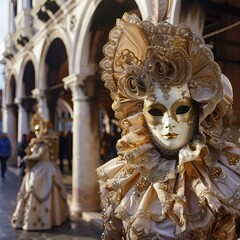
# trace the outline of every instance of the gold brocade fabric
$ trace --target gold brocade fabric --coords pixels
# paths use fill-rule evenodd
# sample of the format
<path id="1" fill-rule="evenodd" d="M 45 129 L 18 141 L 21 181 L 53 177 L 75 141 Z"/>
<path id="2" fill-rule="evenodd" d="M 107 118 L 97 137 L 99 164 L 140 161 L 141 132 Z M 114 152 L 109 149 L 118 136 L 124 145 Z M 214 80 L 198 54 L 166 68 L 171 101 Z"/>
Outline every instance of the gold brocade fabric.
<path id="1" fill-rule="evenodd" d="M 204 160 L 207 154 L 207 150 L 205 145 L 199 141 L 193 143 L 182 148 L 179 153 L 179 161 L 176 159 L 163 159 L 154 145 L 149 142 L 149 138 L 147 136 L 138 135 L 146 128 L 142 120 L 142 114 L 140 113 L 128 118 L 130 127 L 128 133 L 118 141 L 119 157 L 108 162 L 98 169 L 98 175 L 100 179 L 100 189 L 104 211 L 103 214 L 108 223 L 113 218 L 120 218 L 123 222 L 123 227 L 126 233 L 126 239 L 154 239 L 156 238 L 148 238 L 148 234 L 154 236 L 155 233 L 161 237 L 156 239 L 210 239 L 216 232 L 212 230 L 212 226 L 221 219 L 231 215 L 231 221 L 218 231 L 219 236 L 225 236 L 231 231 L 233 236 L 236 236 L 235 229 L 233 225 L 234 218 L 239 217 L 240 202 L 239 169 L 240 150 L 234 145 L 230 143 L 226 143 L 219 160 L 213 166 L 209 167 Z"/>

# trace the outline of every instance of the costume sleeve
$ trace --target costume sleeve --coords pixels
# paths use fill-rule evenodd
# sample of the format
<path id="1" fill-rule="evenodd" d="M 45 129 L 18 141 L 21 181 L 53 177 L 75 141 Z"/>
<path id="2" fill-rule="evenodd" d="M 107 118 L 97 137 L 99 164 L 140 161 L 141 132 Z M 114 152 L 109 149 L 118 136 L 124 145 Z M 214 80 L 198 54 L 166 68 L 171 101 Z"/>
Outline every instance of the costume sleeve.
<path id="1" fill-rule="evenodd" d="M 45 143 L 41 143 L 40 147 L 39 147 L 31 154 L 24 157 L 25 160 L 28 161 L 34 160 L 38 161 L 41 160 L 47 150 L 47 145 Z"/>

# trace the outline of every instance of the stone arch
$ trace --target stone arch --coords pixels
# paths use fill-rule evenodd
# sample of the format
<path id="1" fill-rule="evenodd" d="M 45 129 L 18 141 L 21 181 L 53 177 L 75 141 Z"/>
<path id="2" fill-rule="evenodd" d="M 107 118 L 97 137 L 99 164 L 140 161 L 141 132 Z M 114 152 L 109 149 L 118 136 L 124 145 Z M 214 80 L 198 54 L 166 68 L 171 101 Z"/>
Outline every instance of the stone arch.
<path id="1" fill-rule="evenodd" d="M 82 19 L 79 20 L 78 27 L 76 33 L 76 37 L 73 45 L 73 49 L 77 49 L 73 53 L 71 62 L 76 64 L 70 66 L 70 71 L 81 75 L 86 76 L 90 74 L 95 71 L 95 66 L 89 64 L 90 51 L 91 37 L 90 31 L 91 32 L 92 23 L 94 16 L 99 8 L 106 3 L 107 9 L 120 9 L 118 8 L 113 8 L 109 7 L 109 2 L 106 0 L 97 0 L 95 1 L 90 1 L 85 5 L 83 10 L 84 14 Z M 151 7 L 149 1 L 133 0 L 129 0 L 124 2 L 125 6 L 125 11 L 123 6 L 122 9 L 124 10 L 120 13 L 110 16 L 109 19 L 112 19 L 113 26 L 115 23 L 117 17 L 121 17 L 126 10 L 128 6 L 135 5 L 140 12 L 140 14 L 143 18 L 148 16 L 151 11 Z M 116 5 L 118 1 L 112 1 L 111 3 Z"/>
<path id="2" fill-rule="evenodd" d="M 90 44 L 88 31 L 91 20 L 94 13 L 98 5 L 100 4 L 101 0 L 97 0 L 95 1 L 86 1 L 86 3 L 83 10 L 81 11 L 85 13 L 86 14 L 83 14 L 82 18 L 79 19 L 78 26 L 76 32 L 76 37 L 74 40 L 73 45 L 73 49 L 75 49 L 75 51 L 73 51 L 72 58 L 72 64 L 74 61 L 75 65 L 70 65 L 70 72 L 77 74 L 84 72 L 86 72 L 86 76 L 90 72 L 87 72 L 86 67 L 88 63 L 89 49 L 89 42 Z M 83 55 L 87 56 L 85 59 Z"/>
<path id="3" fill-rule="evenodd" d="M 72 131 L 72 126 L 73 110 L 72 108 L 67 101 L 60 97 L 57 99 L 56 108 L 56 112 L 55 110 L 56 118 L 60 118 L 59 119 L 57 122 L 58 124 L 57 129 L 58 131 L 62 131 L 66 132 L 68 131 Z"/>
<path id="4" fill-rule="evenodd" d="M 17 134 L 18 142 L 21 142 L 22 136 L 24 134 L 28 134 L 30 130 L 30 122 L 31 114 L 35 112 L 37 110 L 35 109 L 36 103 L 36 99 L 34 99 L 32 95 L 32 91 L 35 89 L 36 69 L 35 59 L 33 55 L 29 52 L 27 52 L 24 56 L 21 65 L 18 82 L 16 103 L 18 103 L 18 132 Z"/>
<path id="5" fill-rule="evenodd" d="M 27 90 L 27 95 L 31 95 L 28 90 L 24 89 L 24 87 L 27 88 L 33 88 L 31 89 L 32 91 L 35 87 L 36 83 L 37 67 L 36 60 L 32 53 L 28 52 L 27 52 L 23 58 L 23 59 L 20 70 L 18 82 L 17 91 L 17 97 L 19 98 L 26 97 L 26 92 Z M 31 80 L 33 81 L 28 82 L 28 86 L 24 86 L 24 78 L 28 77 L 25 75 L 28 74 L 28 71 L 32 71 L 34 74 L 34 79 Z M 32 73 L 31 75 L 33 75 Z"/>
<path id="6" fill-rule="evenodd" d="M 46 80 L 46 73 L 47 71 L 45 61 L 50 47 L 55 39 L 60 39 L 62 42 L 66 50 L 67 58 L 68 60 L 70 55 L 71 43 L 70 38 L 67 32 L 64 28 L 60 27 L 54 27 L 48 34 L 48 35 L 44 43 L 41 54 L 39 66 L 39 73 L 38 71 L 36 86 L 37 88 L 45 90 L 48 86 Z"/>
<path id="7" fill-rule="evenodd" d="M 9 76 L 10 76 L 8 80 L 7 81 L 6 87 L 5 89 L 5 93 L 6 105 L 11 105 L 15 103 L 15 98 L 17 94 L 17 89 L 16 78 L 16 74 L 12 72 Z"/>
<path id="8" fill-rule="evenodd" d="M 69 75 L 69 58 L 71 45 L 70 40 L 66 32 L 61 28 L 54 28 L 49 34 L 49 38 L 45 41 L 40 60 L 40 67 L 39 72 L 38 85 L 35 87 L 44 92 L 45 105 L 48 109 L 45 117 L 47 116 L 56 130 L 57 130 L 57 119 L 55 114 L 58 98 L 62 98 L 65 102 L 66 100 L 72 107 L 71 95 L 69 90 L 64 89 L 64 85 L 62 81 L 63 78 Z M 61 29 L 61 31 L 58 30 Z"/>
<path id="9" fill-rule="evenodd" d="M 84 7 L 83 12 L 86 14 L 83 14 L 83 18 L 79 20 L 78 27 L 76 33 L 76 37 L 73 44 L 73 49 L 76 49 L 72 55 L 71 63 L 75 63 L 74 65 L 70 64 L 70 72 L 78 74 L 85 76 L 91 74 L 94 70 L 94 66 L 89 65 L 89 58 L 90 52 L 89 52 L 91 40 L 90 30 L 93 18 L 97 10 L 106 0 L 97 0 L 93 1 L 89 1 Z M 148 17 L 152 15 L 152 5 L 151 1 L 145 0 L 146 1 L 138 0 L 132 0 L 137 6 L 139 11 L 139 15 L 142 19 L 146 19 Z M 175 11 L 177 10 L 181 4 L 181 0 L 173 0 L 171 10 L 169 13 L 169 19 L 171 23 L 178 21 L 179 13 Z M 123 15 L 119 15 L 112 18 L 114 20 L 114 24 L 117 17 L 121 17 Z M 130 0 L 127 0 L 126 3 L 130 3 Z M 107 9 L 113 9 L 108 7 Z M 174 15 L 177 14 L 177 16 Z M 109 6 L 109 1 L 108 4 Z"/>
<path id="10" fill-rule="evenodd" d="M 73 118 L 73 109 L 72 108 L 67 101 L 66 101 L 61 98 L 57 101 L 59 101 L 60 108 L 62 105 L 65 112 L 65 109 L 70 115 L 71 118 Z"/>

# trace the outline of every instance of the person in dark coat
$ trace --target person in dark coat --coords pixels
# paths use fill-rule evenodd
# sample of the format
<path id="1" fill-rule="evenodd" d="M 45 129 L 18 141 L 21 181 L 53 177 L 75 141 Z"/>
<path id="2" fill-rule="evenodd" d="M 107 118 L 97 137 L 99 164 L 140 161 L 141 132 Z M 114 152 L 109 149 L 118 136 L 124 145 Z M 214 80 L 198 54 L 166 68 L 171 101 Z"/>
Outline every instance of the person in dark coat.
<path id="1" fill-rule="evenodd" d="M 6 133 L 1 133 L 0 138 L 0 154 L 1 170 L 1 176 L 4 180 L 5 179 L 6 165 L 7 160 L 8 160 L 11 155 L 11 144 L 9 139 Z"/>

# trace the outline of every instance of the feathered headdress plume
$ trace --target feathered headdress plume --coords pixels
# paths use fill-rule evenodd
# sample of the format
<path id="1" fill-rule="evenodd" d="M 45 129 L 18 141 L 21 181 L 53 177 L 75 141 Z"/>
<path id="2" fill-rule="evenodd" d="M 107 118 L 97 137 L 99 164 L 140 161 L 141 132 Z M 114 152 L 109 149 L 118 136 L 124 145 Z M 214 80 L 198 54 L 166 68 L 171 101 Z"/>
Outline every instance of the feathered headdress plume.
<path id="1" fill-rule="evenodd" d="M 153 19 L 152 20 L 154 24 L 155 24 L 161 21 L 165 21 L 169 12 L 171 5 L 171 0 L 152 0 L 153 15 Z"/>

